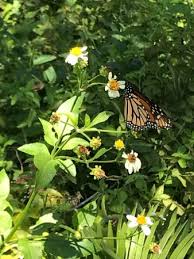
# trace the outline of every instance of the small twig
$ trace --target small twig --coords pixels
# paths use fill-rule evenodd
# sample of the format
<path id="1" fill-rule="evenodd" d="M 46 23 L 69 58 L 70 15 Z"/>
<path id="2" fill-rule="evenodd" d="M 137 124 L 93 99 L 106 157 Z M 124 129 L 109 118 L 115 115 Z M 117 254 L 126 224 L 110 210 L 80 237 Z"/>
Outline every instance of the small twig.
<path id="1" fill-rule="evenodd" d="M 20 169 L 23 174 L 24 171 L 23 164 L 19 156 L 19 154 L 17 150 L 16 151 L 16 156 L 20 164 Z"/>
<path id="2" fill-rule="evenodd" d="M 75 210 L 83 206 L 90 201 L 98 196 L 102 195 L 100 194 L 102 193 L 97 192 L 95 193 L 86 199 L 82 202 L 78 204 L 78 205 L 73 208 L 72 208 L 65 212 L 70 212 Z"/>

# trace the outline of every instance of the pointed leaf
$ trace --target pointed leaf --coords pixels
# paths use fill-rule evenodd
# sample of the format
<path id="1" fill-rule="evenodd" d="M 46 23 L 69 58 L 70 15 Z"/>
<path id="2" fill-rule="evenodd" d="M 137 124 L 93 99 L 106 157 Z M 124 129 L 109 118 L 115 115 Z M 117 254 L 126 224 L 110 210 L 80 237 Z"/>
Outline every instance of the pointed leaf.
<path id="1" fill-rule="evenodd" d="M 38 152 L 42 152 L 41 151 L 46 153 L 47 152 L 49 153 L 47 148 L 45 144 L 40 143 L 36 142 L 37 143 L 26 144 L 18 148 L 19 151 L 26 153 L 30 155 L 36 155 L 40 153 Z"/>
<path id="2" fill-rule="evenodd" d="M 12 225 L 12 219 L 9 213 L 5 211 L 0 211 L 0 235 L 3 235 L 5 237 L 8 235 L 11 229 Z"/>
<path id="3" fill-rule="evenodd" d="M 73 161 L 69 159 L 65 160 L 62 160 L 58 159 L 59 163 L 60 163 L 60 167 L 72 176 L 75 177 L 77 173 L 76 170 L 76 168 L 73 162 L 71 162 Z"/>
<path id="4" fill-rule="evenodd" d="M 1 201 L 7 199 L 8 196 L 10 192 L 10 182 L 9 178 L 6 173 L 4 169 L 3 168 L 0 172 L 0 199 Z"/>
<path id="5" fill-rule="evenodd" d="M 87 161 L 90 161 L 88 162 L 93 161 L 97 159 L 103 155 L 111 149 L 102 148 L 99 150 L 98 151 L 92 158 Z"/>
<path id="6" fill-rule="evenodd" d="M 44 79 L 50 83 L 50 84 L 54 84 L 56 82 L 57 76 L 55 71 L 53 67 L 54 66 L 51 66 L 43 72 Z"/>
<path id="7" fill-rule="evenodd" d="M 25 259 L 40 259 L 42 258 L 43 248 L 43 242 L 38 241 L 34 241 L 26 239 L 21 239 L 20 241 L 19 239 L 18 245 L 19 251 L 21 251 Z"/>
<path id="8" fill-rule="evenodd" d="M 67 142 L 63 148 L 63 150 L 71 150 L 75 148 L 79 145 L 85 146 L 89 146 L 89 142 L 84 139 L 80 138 L 73 138 L 71 139 Z"/>
<path id="9" fill-rule="evenodd" d="M 52 55 L 42 55 L 33 60 L 33 65 L 38 65 L 52 61 L 56 59 L 56 56 Z"/>
<path id="10" fill-rule="evenodd" d="M 39 119 L 42 125 L 44 133 L 44 139 L 49 145 L 54 146 L 57 141 L 57 139 L 55 135 L 55 133 L 53 129 L 53 125 L 49 122 L 45 120 L 41 119 Z"/>
<path id="11" fill-rule="evenodd" d="M 47 162 L 42 169 L 37 172 L 36 179 L 36 188 L 44 188 L 48 186 L 48 185 L 52 180 L 56 174 L 56 168 L 58 165 L 58 161 L 53 159 L 52 159 L 48 161 Z"/>
<path id="12" fill-rule="evenodd" d="M 106 121 L 106 119 L 107 121 L 109 117 L 113 115 L 113 113 L 109 111 L 105 111 L 100 113 L 92 120 L 92 121 L 89 126 L 90 128 L 98 124 Z"/>

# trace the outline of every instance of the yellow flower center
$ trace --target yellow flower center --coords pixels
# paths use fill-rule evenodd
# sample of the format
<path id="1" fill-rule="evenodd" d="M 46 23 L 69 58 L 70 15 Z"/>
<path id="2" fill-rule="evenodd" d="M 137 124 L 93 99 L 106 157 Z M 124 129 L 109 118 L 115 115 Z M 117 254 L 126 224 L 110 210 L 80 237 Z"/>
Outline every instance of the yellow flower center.
<path id="1" fill-rule="evenodd" d="M 70 54 L 74 55 L 75 56 L 80 56 L 82 53 L 82 49 L 79 47 L 75 47 L 70 50 Z"/>
<path id="2" fill-rule="evenodd" d="M 137 219 L 137 223 L 140 225 L 142 225 L 146 224 L 146 220 L 145 216 L 141 215 L 138 215 Z"/>
<path id="3" fill-rule="evenodd" d="M 118 150 L 120 150 L 124 148 L 125 146 L 122 140 L 120 139 L 119 139 L 115 141 L 115 148 Z"/>
<path id="4" fill-rule="evenodd" d="M 100 168 L 102 167 L 101 166 L 97 166 L 96 164 L 95 169 L 94 167 L 90 173 L 90 175 L 94 175 L 95 179 L 100 180 L 98 179 L 106 178 L 107 177 L 104 170 Z"/>
<path id="5" fill-rule="evenodd" d="M 100 138 L 99 135 L 96 139 L 94 136 L 90 142 L 90 147 L 93 147 L 91 148 L 96 149 L 100 147 L 102 143 Z"/>
<path id="6" fill-rule="evenodd" d="M 127 158 L 129 162 L 134 163 L 136 160 L 136 156 L 133 154 L 128 154 L 128 157 Z"/>
<path id="7" fill-rule="evenodd" d="M 113 79 L 112 78 L 109 82 L 109 88 L 114 91 L 118 91 L 119 89 L 119 82 L 117 80 Z"/>

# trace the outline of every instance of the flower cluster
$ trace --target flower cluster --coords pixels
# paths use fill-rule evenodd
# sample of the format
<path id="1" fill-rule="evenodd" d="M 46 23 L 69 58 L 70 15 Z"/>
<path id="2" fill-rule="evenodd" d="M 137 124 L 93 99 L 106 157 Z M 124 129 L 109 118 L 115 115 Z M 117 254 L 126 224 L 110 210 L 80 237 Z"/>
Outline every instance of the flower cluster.
<path id="1" fill-rule="evenodd" d="M 65 62 L 70 64 L 73 66 L 77 64 L 79 62 L 83 62 L 87 63 L 88 61 L 88 57 L 87 46 L 79 47 L 75 47 L 71 48 L 65 60 Z M 112 74 L 112 72 L 109 72 L 108 77 L 108 81 L 106 85 L 105 86 L 105 91 L 107 91 L 110 98 L 115 98 L 120 97 L 120 92 L 119 94 L 120 89 L 125 89 L 125 81 L 121 81 L 117 80 L 117 76 Z M 129 174 L 135 173 L 139 171 L 141 167 L 141 161 L 138 157 L 138 154 L 132 150 L 130 153 L 127 153 L 123 152 L 122 156 L 125 160 L 125 167 L 128 171 Z M 90 147 L 94 150 L 98 149 L 102 144 L 102 142 L 99 136 L 97 137 L 92 137 L 91 141 L 90 142 Z M 82 157 L 82 158 L 87 156 L 91 153 L 90 152 L 87 148 L 82 146 L 78 146 L 78 148 L 76 151 L 78 157 Z M 99 167 L 95 167 L 91 174 L 95 176 L 96 179 L 100 179 L 100 177 L 103 178 L 105 174 L 103 174 L 104 171 Z M 115 149 L 119 151 L 123 150 L 125 147 L 125 145 L 122 139 L 117 139 L 114 144 Z M 60 119 L 58 115 L 59 114 L 52 114 L 51 119 L 52 122 L 56 123 Z"/>
<path id="2" fill-rule="evenodd" d="M 100 168 L 102 167 L 101 166 L 97 166 L 96 164 L 95 169 L 94 167 L 90 173 L 90 175 L 93 175 L 94 177 L 94 179 L 101 180 L 99 179 L 107 178 L 107 177 L 104 170 Z"/>
<path id="3" fill-rule="evenodd" d="M 67 63 L 71 64 L 72 66 L 76 65 L 79 61 L 80 60 L 86 63 L 87 65 L 88 61 L 88 52 L 85 50 L 87 50 L 87 46 L 83 46 L 85 47 L 75 47 L 71 49 L 70 49 L 69 53 L 66 58 L 65 61 Z"/>
<path id="4" fill-rule="evenodd" d="M 138 225 L 146 236 L 150 235 L 151 231 L 150 226 L 154 223 L 152 222 L 150 217 L 146 217 L 143 215 L 139 215 L 136 217 L 132 215 L 128 215 L 126 216 L 129 222 L 128 223 L 128 227 L 131 228 L 138 227 Z"/>
<path id="5" fill-rule="evenodd" d="M 117 77 L 115 74 L 113 77 L 112 72 L 109 72 L 108 77 L 108 82 L 105 87 L 105 91 L 108 91 L 108 94 L 110 98 L 115 98 L 120 97 L 119 89 L 120 91 L 120 89 L 124 89 L 125 87 L 125 81 L 120 81 L 116 80 L 117 78 Z"/>
<path id="6" fill-rule="evenodd" d="M 120 151 L 121 150 L 125 148 L 125 144 L 124 144 L 123 140 L 119 139 L 115 141 L 114 146 L 116 149 Z"/>
<path id="7" fill-rule="evenodd" d="M 98 137 L 92 137 L 91 141 L 90 142 L 90 147 L 94 150 L 98 149 L 101 145 L 102 143 L 101 139 L 98 135 Z"/>
<path id="8" fill-rule="evenodd" d="M 139 171 L 141 167 L 141 161 L 138 157 L 138 153 L 137 153 L 132 150 L 131 152 L 127 154 L 124 151 L 122 156 L 125 160 L 125 167 L 128 171 L 129 174 L 135 173 Z"/>
<path id="9" fill-rule="evenodd" d="M 75 152 L 79 158 L 85 158 L 85 157 L 90 155 L 90 150 L 86 147 L 82 145 L 79 145 L 75 151 Z"/>

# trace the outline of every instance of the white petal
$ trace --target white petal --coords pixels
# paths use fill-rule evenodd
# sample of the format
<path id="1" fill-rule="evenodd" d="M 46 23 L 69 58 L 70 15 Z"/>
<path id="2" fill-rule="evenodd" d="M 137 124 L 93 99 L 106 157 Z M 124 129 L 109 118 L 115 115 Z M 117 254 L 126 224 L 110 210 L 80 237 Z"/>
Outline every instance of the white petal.
<path id="1" fill-rule="evenodd" d="M 87 46 L 84 46 L 81 48 L 82 52 L 83 52 L 87 50 Z"/>
<path id="2" fill-rule="evenodd" d="M 138 226 L 138 223 L 134 221 L 130 221 L 132 222 L 128 222 L 127 224 L 129 228 L 133 228 Z"/>
<path id="3" fill-rule="evenodd" d="M 135 216 L 127 214 L 126 217 L 128 220 L 137 222 L 137 218 Z"/>
<path id="4" fill-rule="evenodd" d="M 118 91 L 114 91 L 110 90 L 109 89 L 108 94 L 110 98 L 115 98 L 120 97 L 120 95 Z"/>
<path id="5" fill-rule="evenodd" d="M 122 158 L 123 158 L 127 159 L 128 157 L 128 155 L 124 152 L 123 151 Z"/>
<path id="6" fill-rule="evenodd" d="M 109 81 L 112 80 L 112 72 L 110 72 L 109 71 L 108 78 Z"/>
<path id="7" fill-rule="evenodd" d="M 117 79 L 117 77 L 118 76 L 114 75 L 113 79 Z"/>
<path id="8" fill-rule="evenodd" d="M 109 86 L 108 83 L 105 87 L 105 91 L 109 90 Z"/>
<path id="9" fill-rule="evenodd" d="M 129 163 L 129 161 L 127 159 L 125 163 L 125 168 L 127 169 L 129 174 L 132 174 L 134 169 L 132 163 Z"/>
<path id="10" fill-rule="evenodd" d="M 138 172 L 140 170 L 141 166 L 141 162 L 139 158 L 136 158 L 136 160 L 134 164 L 134 172 Z"/>
<path id="11" fill-rule="evenodd" d="M 118 81 L 120 89 L 125 89 L 125 81 Z"/>
<path id="12" fill-rule="evenodd" d="M 138 153 L 137 152 L 133 152 L 134 156 L 137 157 L 138 157 Z"/>
<path id="13" fill-rule="evenodd" d="M 71 65 L 75 65 L 78 61 L 78 57 L 75 56 L 71 54 L 69 54 L 65 60 L 65 62 L 71 64 Z"/>
<path id="14" fill-rule="evenodd" d="M 153 225 L 153 222 L 152 222 L 150 217 L 146 217 L 146 224 L 149 225 Z"/>
<path id="15" fill-rule="evenodd" d="M 150 226 L 145 225 L 141 225 L 142 230 L 146 236 L 150 235 L 151 231 L 149 227 Z"/>

